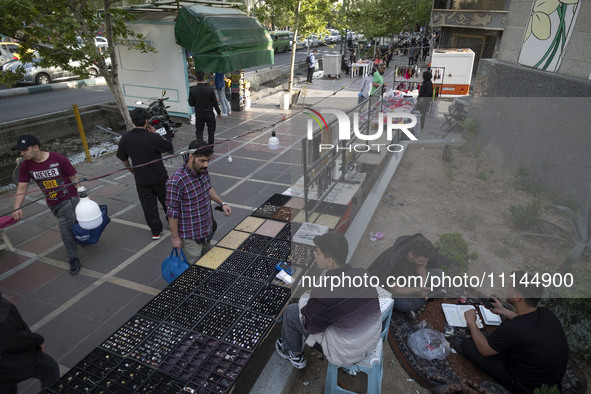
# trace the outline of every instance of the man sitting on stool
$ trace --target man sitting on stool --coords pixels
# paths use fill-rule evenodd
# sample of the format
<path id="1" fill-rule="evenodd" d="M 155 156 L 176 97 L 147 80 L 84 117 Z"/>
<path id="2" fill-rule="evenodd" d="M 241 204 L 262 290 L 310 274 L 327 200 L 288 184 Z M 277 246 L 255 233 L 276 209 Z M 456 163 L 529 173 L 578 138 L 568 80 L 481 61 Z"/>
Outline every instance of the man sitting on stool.
<path id="1" fill-rule="evenodd" d="M 381 315 L 376 287 L 353 286 L 357 283 L 364 283 L 354 278 L 362 279 L 367 272 L 360 268 L 354 268 L 345 263 L 348 253 L 348 244 L 346 238 L 340 233 L 331 232 L 313 238 L 316 246 L 315 261 L 319 269 L 326 270 L 326 278 L 315 278 L 314 283 L 319 285 L 317 279 L 327 279 L 324 286 L 315 286 L 307 297 L 302 297 L 299 304 L 290 304 L 283 314 L 282 337 L 276 341 L 275 347 L 279 356 L 290 361 L 295 368 L 301 369 L 306 366 L 306 359 L 303 353 L 302 336 L 308 337 L 305 342 L 311 346 L 317 343 L 321 345 L 324 354 L 330 363 L 337 366 L 346 366 L 354 364 L 362 360 L 374 350 L 380 338 L 381 328 Z M 336 288 L 330 288 L 334 282 Z M 352 278 L 346 281 L 346 277 Z M 340 286 L 336 285 L 339 280 Z"/>
<path id="2" fill-rule="evenodd" d="M 466 311 L 464 315 L 472 338 L 468 338 L 462 341 L 459 347 L 461 354 L 512 392 L 529 394 L 544 384 L 561 388 L 561 382 L 565 373 L 569 356 L 568 345 L 563 327 L 554 313 L 538 305 L 544 289 L 531 283 L 526 287 L 520 279 L 534 277 L 522 271 L 515 271 L 515 288 L 510 282 L 507 292 L 507 302 L 515 308 L 514 312 L 504 307 L 498 299 L 494 298 L 492 311 L 505 319 L 501 325 L 487 338 L 476 326 L 476 313 L 474 309 Z"/>

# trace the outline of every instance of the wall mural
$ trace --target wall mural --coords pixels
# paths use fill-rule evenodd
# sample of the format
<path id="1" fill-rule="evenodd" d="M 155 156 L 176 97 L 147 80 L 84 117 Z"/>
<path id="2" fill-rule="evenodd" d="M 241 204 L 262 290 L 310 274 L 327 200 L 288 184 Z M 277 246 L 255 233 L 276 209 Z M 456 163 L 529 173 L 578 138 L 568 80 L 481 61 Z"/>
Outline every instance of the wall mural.
<path id="1" fill-rule="evenodd" d="M 518 62 L 520 64 L 543 70 L 556 72 L 560 65 L 561 59 L 573 30 L 580 7 L 579 0 L 535 0 L 525 33 Z"/>

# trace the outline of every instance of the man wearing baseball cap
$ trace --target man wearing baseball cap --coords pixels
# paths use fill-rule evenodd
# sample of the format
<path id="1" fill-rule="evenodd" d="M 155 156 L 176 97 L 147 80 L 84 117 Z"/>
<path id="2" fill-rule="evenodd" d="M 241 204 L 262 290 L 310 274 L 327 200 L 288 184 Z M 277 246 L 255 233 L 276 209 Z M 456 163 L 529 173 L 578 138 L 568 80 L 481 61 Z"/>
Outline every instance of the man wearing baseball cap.
<path id="1" fill-rule="evenodd" d="M 75 209 L 78 202 L 78 195 L 74 183 L 78 181 L 75 169 L 67 158 L 60 154 L 41 150 L 39 140 L 33 135 L 26 134 L 20 136 L 12 150 L 18 150 L 25 160 L 20 165 L 17 190 L 12 216 L 17 221 L 23 218 L 21 207 L 25 199 L 29 181 L 33 179 L 45 195 L 47 204 L 51 211 L 59 220 L 59 228 L 69 261 L 71 275 L 77 275 L 80 269 L 80 262 L 78 257 L 77 242 L 71 229 L 76 220 Z"/>

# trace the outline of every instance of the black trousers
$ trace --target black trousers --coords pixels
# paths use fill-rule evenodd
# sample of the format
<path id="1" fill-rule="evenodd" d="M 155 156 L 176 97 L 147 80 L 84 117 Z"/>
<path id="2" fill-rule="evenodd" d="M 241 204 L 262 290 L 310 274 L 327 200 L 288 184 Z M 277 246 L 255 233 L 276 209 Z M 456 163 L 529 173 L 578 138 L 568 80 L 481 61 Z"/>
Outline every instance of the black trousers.
<path id="1" fill-rule="evenodd" d="M 313 83 L 312 82 L 313 76 L 314 70 L 315 72 L 315 67 L 308 67 L 307 76 L 307 82 Z"/>
<path id="2" fill-rule="evenodd" d="M 164 179 L 156 183 L 148 185 L 140 185 L 136 184 L 138 195 L 144 214 L 145 220 L 153 235 L 159 235 L 163 230 L 163 225 L 159 215 L 158 200 L 166 214 L 166 177 Z"/>
<path id="3" fill-rule="evenodd" d="M 57 363 L 52 357 L 43 352 L 41 360 L 35 367 L 33 375 L 31 378 L 39 379 L 41 384 L 42 388 L 50 388 L 60 377 L 59 365 Z M 0 394 L 14 394 L 18 393 L 18 387 L 16 381 L 12 387 L 9 383 L 0 387 Z"/>
<path id="4" fill-rule="evenodd" d="M 214 142 L 214 138 L 216 127 L 216 120 L 213 112 L 210 114 L 196 114 L 196 120 L 195 124 L 196 130 L 196 140 L 203 140 L 203 136 L 205 125 L 207 125 L 208 137 L 208 144 L 213 146 Z"/>
<path id="5" fill-rule="evenodd" d="M 461 349 L 463 356 L 500 383 L 512 393 L 527 394 L 533 394 L 533 389 L 520 383 L 517 378 L 508 361 L 508 353 L 500 353 L 496 355 L 486 357 L 480 354 L 472 339 L 468 338 L 461 342 Z"/>

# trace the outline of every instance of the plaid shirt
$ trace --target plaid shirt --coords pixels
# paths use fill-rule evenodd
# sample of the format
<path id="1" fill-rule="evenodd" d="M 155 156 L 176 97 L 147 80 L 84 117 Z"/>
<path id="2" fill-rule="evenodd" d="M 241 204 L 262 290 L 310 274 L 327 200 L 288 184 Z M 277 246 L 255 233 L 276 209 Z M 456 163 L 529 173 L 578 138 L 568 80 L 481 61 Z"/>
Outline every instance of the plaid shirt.
<path id="1" fill-rule="evenodd" d="M 178 227 L 179 237 L 183 239 L 203 239 L 210 235 L 212 231 L 212 216 L 209 192 L 212 186 L 208 172 L 201 173 L 197 173 L 191 170 L 185 165 L 181 168 L 177 169 L 175 173 L 168 179 L 166 196 L 167 212 L 168 217 L 178 219 Z"/>

